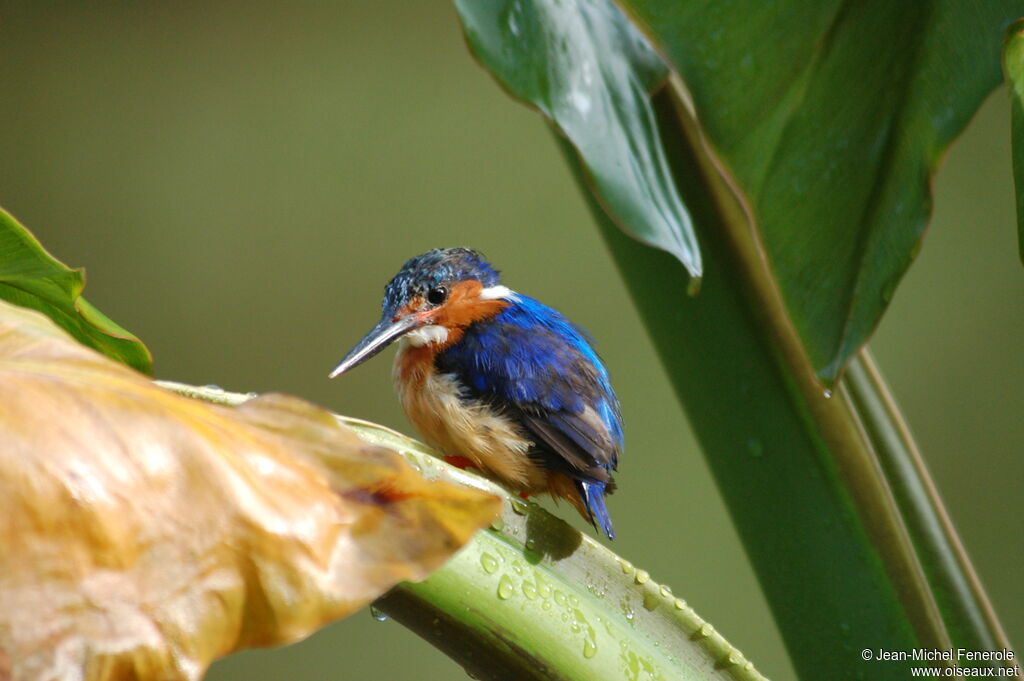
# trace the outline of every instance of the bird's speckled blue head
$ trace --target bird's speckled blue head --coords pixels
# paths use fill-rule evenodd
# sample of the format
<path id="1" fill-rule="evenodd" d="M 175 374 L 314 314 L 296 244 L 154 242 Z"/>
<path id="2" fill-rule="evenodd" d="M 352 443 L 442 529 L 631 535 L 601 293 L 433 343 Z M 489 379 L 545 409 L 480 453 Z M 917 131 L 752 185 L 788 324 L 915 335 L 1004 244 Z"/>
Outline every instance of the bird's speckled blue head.
<path id="1" fill-rule="evenodd" d="M 330 375 L 335 377 L 373 357 L 394 341 L 423 327 L 437 328 L 431 326 L 444 307 L 449 295 L 463 282 L 478 282 L 477 292 L 497 286 L 500 281 L 499 273 L 475 249 L 459 248 L 435 249 L 408 260 L 385 288 L 381 319 L 345 357 Z"/>
<path id="2" fill-rule="evenodd" d="M 393 317 L 398 309 L 417 296 L 426 297 L 430 290 L 444 286 L 449 288 L 460 281 L 477 280 L 486 288 L 500 283 L 499 272 L 492 267 L 479 252 L 469 248 L 457 247 L 444 249 L 434 249 L 408 260 L 386 286 L 382 309 L 385 317 Z"/>

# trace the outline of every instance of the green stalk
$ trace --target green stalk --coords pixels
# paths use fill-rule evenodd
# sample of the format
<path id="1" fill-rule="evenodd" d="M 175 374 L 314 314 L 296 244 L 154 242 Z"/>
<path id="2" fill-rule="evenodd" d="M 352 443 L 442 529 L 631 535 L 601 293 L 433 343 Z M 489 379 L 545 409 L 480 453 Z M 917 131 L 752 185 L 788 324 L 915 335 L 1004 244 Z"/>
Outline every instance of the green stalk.
<path id="1" fill-rule="evenodd" d="M 877 454 L 907 527 L 947 626 L 953 646 L 973 650 L 991 650 L 1010 649 L 1010 644 L 944 507 L 915 442 L 870 353 L 865 349 L 851 363 L 845 379 L 845 389 Z"/>
<path id="2" fill-rule="evenodd" d="M 428 479 L 442 479 L 484 489 L 506 499 L 502 519 L 478 535 L 447 564 L 422 583 L 402 583 L 376 602 L 375 609 L 410 628 L 463 666 L 473 678 L 498 681 L 615 681 L 626 679 L 698 681 L 765 681 L 749 661 L 684 602 L 641 570 L 534 504 L 510 496 L 500 487 L 480 477 L 452 467 L 435 457 L 427 447 L 390 429 L 364 421 L 340 416 L 336 417 L 369 443 L 398 451 Z M 190 397 L 231 406 L 247 400 L 250 396 L 162 381 L 163 386 Z"/>

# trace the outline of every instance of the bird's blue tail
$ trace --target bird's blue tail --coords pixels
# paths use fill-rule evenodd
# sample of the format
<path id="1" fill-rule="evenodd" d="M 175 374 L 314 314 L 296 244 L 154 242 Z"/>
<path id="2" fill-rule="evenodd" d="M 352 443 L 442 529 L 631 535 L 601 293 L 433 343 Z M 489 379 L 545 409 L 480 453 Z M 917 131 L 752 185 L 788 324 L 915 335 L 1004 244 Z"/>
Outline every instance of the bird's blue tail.
<path id="1" fill-rule="evenodd" d="M 591 521 L 596 527 L 600 527 L 611 541 L 616 537 L 604 498 L 606 484 L 602 482 L 592 482 L 576 481 L 577 488 L 584 503 Z"/>

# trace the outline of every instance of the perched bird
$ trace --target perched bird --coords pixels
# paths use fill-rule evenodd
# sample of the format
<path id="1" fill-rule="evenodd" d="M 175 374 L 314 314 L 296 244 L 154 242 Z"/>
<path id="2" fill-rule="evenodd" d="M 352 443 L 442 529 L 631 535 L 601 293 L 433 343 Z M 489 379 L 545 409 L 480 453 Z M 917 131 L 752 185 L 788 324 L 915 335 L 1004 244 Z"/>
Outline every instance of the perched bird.
<path id="1" fill-rule="evenodd" d="M 528 495 L 546 492 L 571 502 L 586 520 L 601 528 L 611 540 L 615 535 L 603 496 L 615 490 L 612 477 L 623 443 L 620 410 L 606 370 L 590 343 L 588 334 L 555 310 L 502 284 L 498 273 L 478 252 L 465 248 L 435 249 L 409 260 L 386 286 L 381 319 L 329 374 L 333 378 L 366 361 L 397 340 L 400 346 L 394 362 L 393 379 L 406 415 L 428 443 L 441 451 L 449 462 L 476 467 L 517 492 Z"/>

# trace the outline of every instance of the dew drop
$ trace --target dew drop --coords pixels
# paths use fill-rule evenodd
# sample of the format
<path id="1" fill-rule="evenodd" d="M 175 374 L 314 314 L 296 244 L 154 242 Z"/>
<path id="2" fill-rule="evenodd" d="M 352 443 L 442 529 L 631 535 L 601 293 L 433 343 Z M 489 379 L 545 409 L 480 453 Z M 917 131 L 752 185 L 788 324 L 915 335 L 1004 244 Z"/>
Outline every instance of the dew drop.
<path id="1" fill-rule="evenodd" d="M 587 659 L 591 659 L 595 656 L 597 652 L 597 648 L 596 643 L 589 639 L 585 639 L 583 645 L 583 657 Z"/>
<path id="2" fill-rule="evenodd" d="M 662 597 L 668 598 L 672 596 L 672 592 L 670 587 L 666 585 L 663 585 L 660 590 Z"/>
<path id="3" fill-rule="evenodd" d="M 646 610 L 651 611 L 657 608 L 661 601 L 657 593 L 652 590 L 644 591 L 643 605 Z"/>
<path id="4" fill-rule="evenodd" d="M 528 511 L 528 505 L 524 501 L 517 499 L 511 499 L 511 505 L 512 509 L 516 514 L 521 515 L 526 515 Z"/>
<path id="5" fill-rule="evenodd" d="M 545 600 L 542 605 L 543 610 L 551 610 L 552 606 L 551 602 L 546 600 Z"/>
<path id="6" fill-rule="evenodd" d="M 823 392 L 823 396 L 825 399 L 829 399 L 833 396 L 833 392 L 829 389 L 825 389 Z"/>
<path id="7" fill-rule="evenodd" d="M 678 610 L 684 610 L 686 607 L 686 603 L 683 599 L 677 598 L 674 603 L 674 607 Z"/>
<path id="8" fill-rule="evenodd" d="M 574 595 L 570 594 L 569 598 L 569 602 L 571 606 L 576 607 L 578 607 L 580 603 L 579 598 Z"/>
<path id="9" fill-rule="evenodd" d="M 621 559 L 620 558 L 619 562 L 621 569 L 624 574 L 630 574 L 634 568 L 632 564 L 628 561 Z"/>
<path id="10" fill-rule="evenodd" d="M 528 581 L 524 581 L 521 588 L 525 597 L 530 600 L 534 600 L 538 597 L 538 593 L 536 585 L 532 582 Z"/>
<path id="11" fill-rule="evenodd" d="M 521 564 L 517 561 L 512 563 L 513 572 L 520 576 L 523 574 L 523 568 Z"/>
<path id="12" fill-rule="evenodd" d="M 489 526 L 495 531 L 500 532 L 504 529 L 505 525 L 504 521 L 499 517 Z"/>
<path id="13" fill-rule="evenodd" d="M 370 613 L 374 620 L 380 622 L 384 622 L 388 620 L 388 616 L 373 605 L 370 605 Z"/>
<path id="14" fill-rule="evenodd" d="M 497 595 L 501 600 L 506 600 L 512 597 L 515 591 L 515 586 L 511 578 L 507 575 L 502 575 L 497 590 Z"/>
<path id="15" fill-rule="evenodd" d="M 578 633 L 581 631 L 581 627 L 579 623 L 575 621 L 570 625 L 570 630 L 574 633 Z"/>
<path id="16" fill-rule="evenodd" d="M 480 562 L 483 569 L 487 574 L 493 574 L 498 570 L 499 564 L 497 559 L 487 552 L 481 554 L 480 558 Z"/>
<path id="17" fill-rule="evenodd" d="M 525 547 L 528 551 L 536 551 L 536 540 L 531 538 L 526 540 Z"/>
<path id="18" fill-rule="evenodd" d="M 642 585 L 649 581 L 650 576 L 649 573 L 643 570 L 637 570 L 634 578 L 635 584 Z"/>

